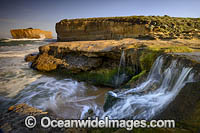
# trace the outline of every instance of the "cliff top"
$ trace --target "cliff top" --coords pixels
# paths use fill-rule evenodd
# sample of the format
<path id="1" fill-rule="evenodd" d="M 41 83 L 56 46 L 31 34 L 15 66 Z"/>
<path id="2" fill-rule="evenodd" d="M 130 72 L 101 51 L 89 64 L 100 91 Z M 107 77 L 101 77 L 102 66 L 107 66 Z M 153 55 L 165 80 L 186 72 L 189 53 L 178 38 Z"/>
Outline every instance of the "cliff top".
<path id="1" fill-rule="evenodd" d="M 166 15 L 164 16 L 122 16 L 116 17 L 118 16 L 114 17 L 100 17 L 86 18 L 82 18 L 68 19 L 64 19 L 60 21 L 72 21 L 77 20 L 82 21 L 80 20 L 86 21 L 84 20 L 93 21 L 124 21 L 122 22 L 126 21 L 128 22 L 139 21 L 137 20 L 145 22 L 152 21 L 156 21 L 169 20 L 167 21 L 172 20 L 170 21 L 177 20 L 183 20 L 188 21 L 192 20 L 192 21 L 196 20 L 194 21 L 199 21 L 200 23 L 200 18 L 194 18 L 186 17 L 188 18 L 180 17 L 171 17 Z"/>
<path id="2" fill-rule="evenodd" d="M 200 18 L 191 18 L 175 17 L 171 17 L 166 15 L 164 16 L 133 16 L 115 17 L 103 17 L 85 18 L 69 19 L 65 19 L 60 21 L 60 22 L 77 21 L 99 21 L 97 22 L 106 21 L 123 22 L 130 22 L 140 24 L 151 24 L 155 25 L 166 24 L 172 23 L 170 24 L 177 24 L 187 26 L 187 24 L 189 28 L 191 25 L 192 27 L 193 23 L 195 28 L 200 28 Z"/>
<path id="3" fill-rule="evenodd" d="M 11 29 L 10 31 L 25 30 L 36 30 L 45 31 L 47 30 L 43 30 L 36 28 L 35 29 L 30 27 L 31 28 L 21 29 Z M 49 32 L 51 32 L 50 30 Z"/>

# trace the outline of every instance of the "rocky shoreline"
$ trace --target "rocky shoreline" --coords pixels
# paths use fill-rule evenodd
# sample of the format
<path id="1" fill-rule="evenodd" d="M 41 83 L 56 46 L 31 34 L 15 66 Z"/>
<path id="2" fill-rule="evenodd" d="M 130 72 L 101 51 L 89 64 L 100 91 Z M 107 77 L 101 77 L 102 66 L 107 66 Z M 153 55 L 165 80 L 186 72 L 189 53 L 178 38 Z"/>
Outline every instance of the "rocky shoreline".
<path id="1" fill-rule="evenodd" d="M 29 106 L 25 104 L 17 104 L 19 105 L 12 106 L 5 112 L 0 116 L 4 116 L 0 119 L 0 130 L 4 132 L 13 132 L 17 133 L 34 132 L 52 132 L 59 133 L 61 132 L 66 133 L 70 132 L 71 133 L 77 133 L 81 132 L 86 133 L 107 132 L 122 133 L 128 131 L 125 129 L 105 128 L 92 128 L 94 129 L 88 128 L 57 128 L 59 127 L 54 128 L 50 127 L 48 128 L 44 128 L 39 124 L 41 123 L 37 123 L 35 128 L 29 129 L 26 127 L 24 121 L 27 116 L 33 116 L 36 118 L 37 122 L 41 120 L 41 118 L 48 116 L 51 120 L 59 120 L 63 118 L 59 118 L 53 114 L 46 112 L 40 110 Z M 165 133 L 182 132 L 196 132 L 198 131 L 198 127 L 199 126 L 194 123 L 192 123 L 192 128 L 190 128 L 191 124 L 189 126 L 188 123 L 192 121 L 187 121 L 188 124 L 183 123 L 176 123 L 176 128 L 145 128 L 141 130 L 140 128 L 135 128 L 131 131 L 136 132 L 161 132 Z M 193 126 L 196 125 L 196 127 Z"/>
<path id="2" fill-rule="evenodd" d="M 130 89 L 136 86 L 146 80 L 152 66 L 156 59 L 162 54 L 164 67 L 160 69 L 163 71 L 170 66 L 169 62 L 177 61 L 180 65 L 180 69 L 187 67 L 193 69 L 194 82 L 186 83 L 175 98 L 168 106 L 152 119 L 172 119 L 176 120 L 176 128 L 171 129 L 167 128 L 133 129 L 133 131 L 140 132 L 198 132 L 200 125 L 200 108 L 200 93 L 199 89 L 200 81 L 200 39 L 200 30 L 199 19 L 191 18 L 174 18 L 167 16 L 160 17 L 152 16 L 147 17 L 141 16 L 134 16 L 132 17 L 122 17 L 96 18 L 65 20 L 60 21 L 56 25 L 56 31 L 58 35 L 58 42 L 48 44 L 39 47 L 39 52 L 36 54 L 31 53 L 25 57 L 25 61 L 30 62 L 31 68 L 44 73 L 54 73 L 63 75 L 98 86 L 106 86 L 115 89 L 113 92 L 118 92 Z M 38 120 L 44 116 L 48 116 L 54 119 L 61 119 L 51 112 L 43 111 L 22 103 L 23 104 L 13 105 L 0 115 L 4 116 L 0 120 L 0 129 L 6 132 L 87 132 L 125 132 L 125 129 L 75 129 L 53 128 L 44 129 L 39 125 L 32 129 L 25 128 L 24 121 L 25 117 L 29 115 L 35 116 Z M 118 99 L 108 94 L 105 96 L 104 111 L 106 111 L 114 105 Z M 90 112 L 87 114 L 93 116 Z M 151 87 L 152 90 L 156 88 Z M 135 95 L 133 93 L 128 95 Z"/>
<path id="3" fill-rule="evenodd" d="M 186 65 L 195 68 L 196 71 L 199 72 L 199 65 L 198 55 L 195 56 L 193 55 L 188 56 L 180 53 L 188 53 L 199 52 L 199 40 L 172 40 L 168 41 L 156 40 L 142 40 L 128 39 L 124 39 L 118 41 L 114 40 L 73 42 L 59 42 L 46 45 L 39 48 L 39 54 L 35 56 L 32 62 L 32 67 L 40 71 L 58 71 L 63 69 L 72 72 L 72 74 L 77 74 L 80 76 L 83 72 L 87 74 L 87 79 L 79 78 L 84 81 L 91 81 L 88 73 L 97 71 L 98 73 L 99 69 L 97 68 L 105 68 L 103 62 L 107 62 L 110 58 L 115 63 L 110 70 L 107 68 L 108 71 L 112 71 L 114 66 L 117 68 L 119 63 L 122 51 L 125 51 L 125 55 L 127 67 L 134 66 L 134 67 L 129 68 L 128 72 L 132 74 L 131 75 L 128 80 L 123 83 L 121 87 L 129 88 L 135 86 L 143 81 L 146 76 L 152 65 L 156 58 L 160 55 L 164 55 L 168 54 L 170 55 L 167 60 L 175 59 L 176 58 Z M 199 99 L 198 94 L 199 93 L 197 85 L 199 82 L 195 83 L 192 83 L 183 88 L 179 95 L 176 98 L 169 106 L 170 107 L 155 118 L 169 119 L 169 118 L 177 120 L 178 123 L 183 123 L 188 126 L 189 130 L 195 131 L 198 130 L 197 125 L 193 130 L 190 127 L 189 121 L 198 121 L 198 116 L 195 120 L 194 117 L 192 117 L 198 114 L 198 103 Z M 69 61 L 69 55 L 76 57 L 75 60 L 80 57 L 86 56 L 86 62 L 88 62 L 88 58 L 97 59 L 101 63 L 94 63 L 97 67 L 94 66 L 90 68 L 84 69 L 85 65 L 74 65 L 73 69 L 69 66 L 71 65 Z M 58 66 L 50 68 L 51 64 L 48 65 L 48 60 L 52 61 L 52 59 L 61 61 L 58 63 L 54 60 L 53 64 Z M 189 90 L 193 88 L 196 95 L 189 97 L 186 95 L 194 92 Z M 109 85 L 105 83 L 101 80 L 98 85 Z M 179 106 L 175 106 L 178 104 L 184 104 L 184 109 Z M 180 126 L 176 131 L 186 130 L 181 127 Z M 183 100 L 182 95 L 187 96 L 187 100 Z M 43 65 L 36 63 L 42 63 L 49 66 L 42 67 Z M 111 75 L 103 73 L 106 78 Z M 189 110 L 188 107 L 192 103 L 193 105 Z M 107 99 L 108 100 L 105 102 L 114 103 Z M 114 78 L 113 74 L 110 78 Z M 44 54 L 47 57 L 43 58 Z M 97 83 L 92 81 L 91 83 Z M 111 81 L 110 84 L 114 84 Z M 188 114 L 183 116 L 182 114 Z M 197 76 L 197 81 L 199 81 Z M 196 99 L 195 101 L 191 99 Z M 111 107 L 111 105 L 108 106 Z"/>
<path id="4" fill-rule="evenodd" d="M 131 78 L 131 77 L 135 76 L 141 72 L 144 71 L 148 72 L 150 69 L 154 61 L 159 55 L 167 53 L 196 52 L 200 51 L 197 47 L 199 47 L 199 40 L 193 40 L 190 41 L 186 40 L 172 40 L 170 41 L 152 40 L 122 39 L 124 40 L 111 40 L 95 41 L 63 42 L 59 42 L 53 43 L 43 46 L 39 47 L 39 54 L 35 55 L 31 54 L 27 56 L 25 60 L 32 62 L 31 67 L 37 70 L 45 72 L 56 71 L 61 71 L 67 75 L 73 76 L 78 79 L 84 81 L 90 81 L 94 84 L 99 85 L 103 85 L 113 87 L 115 87 L 114 82 L 118 72 L 122 51 L 124 51 L 125 60 L 126 64 L 125 68 L 125 72 L 127 74 L 127 78 L 121 84 L 128 82 Z"/>
<path id="5" fill-rule="evenodd" d="M 86 81 L 90 80 L 89 74 L 96 71 L 95 76 L 97 72 L 102 71 L 98 68 L 106 68 L 108 73 L 103 72 L 103 75 L 97 85 L 109 85 L 102 82 L 107 80 L 103 79 L 110 75 L 109 72 L 113 70 L 113 66 L 118 68 L 121 56 L 121 52 L 125 50 L 125 55 L 127 67 L 132 67 L 126 70 L 133 76 L 118 88 L 129 88 L 135 86 L 143 81 L 148 75 L 144 74 L 149 72 L 150 68 L 158 55 L 168 55 L 167 60 L 175 59 L 175 58 L 187 66 L 193 67 L 199 73 L 199 58 L 198 54 L 192 54 L 194 52 L 199 52 L 199 40 L 172 40 L 168 41 L 154 40 L 123 39 L 118 41 L 114 40 L 73 42 L 58 42 L 45 45 L 39 48 L 39 53 L 26 56 L 26 61 L 32 62 L 31 67 L 39 71 L 56 72 L 66 70 L 67 72 L 63 74 L 80 75 L 84 72 L 87 74 L 87 79 L 76 77 L 81 80 Z M 197 117 L 200 112 L 198 110 L 199 103 L 198 86 L 199 82 L 186 85 L 174 101 L 169 106 L 158 118 L 171 119 L 177 119 L 177 128 L 173 129 L 162 129 L 157 128 L 153 130 L 151 129 L 145 129 L 142 131 L 161 131 L 165 132 L 182 131 L 190 132 L 199 130 L 198 125 L 199 118 Z M 24 122 L 25 116 L 32 114 L 38 119 L 45 115 L 55 119 L 59 118 L 54 114 L 42 111 L 29 106 L 25 104 L 18 104 L 20 105 L 11 106 L 8 111 L 4 112 L 0 121 L 2 130 L 12 132 L 19 126 L 19 132 L 28 131 L 42 131 L 69 132 L 67 131 L 76 132 L 80 130 L 85 132 L 106 131 L 111 131 L 122 132 L 126 129 L 121 129 L 117 130 L 113 129 L 59 129 L 44 129 L 39 126 L 31 130 L 24 127 Z M 100 63 L 94 63 L 98 67 L 89 67 L 83 63 L 80 65 L 75 64 L 73 69 L 70 61 L 74 62 L 77 58 L 79 64 L 81 58 L 83 62 L 88 62 L 89 58 L 102 62 Z M 12 121 L 7 121 L 12 117 L 18 117 L 19 123 L 12 124 Z M 110 58 L 114 65 L 110 68 L 105 64 Z M 175 105 L 178 104 L 183 104 L 184 108 Z M 112 79 L 116 73 L 110 76 Z M 92 81 L 90 82 L 96 84 L 97 82 Z M 139 131 L 139 129 L 134 129 L 134 131 Z M 190 91 L 193 87 L 194 91 Z M 188 52 L 191 54 L 187 56 Z M 181 125 L 187 126 L 185 128 Z M 69 59 L 73 57 L 73 60 Z M 114 82 L 110 82 L 111 85 Z M 113 103 L 108 100 L 111 104 Z M 185 99 L 183 100 L 183 95 Z M 193 104 L 191 108 L 191 103 Z M 187 107 L 190 106 L 190 109 Z"/>

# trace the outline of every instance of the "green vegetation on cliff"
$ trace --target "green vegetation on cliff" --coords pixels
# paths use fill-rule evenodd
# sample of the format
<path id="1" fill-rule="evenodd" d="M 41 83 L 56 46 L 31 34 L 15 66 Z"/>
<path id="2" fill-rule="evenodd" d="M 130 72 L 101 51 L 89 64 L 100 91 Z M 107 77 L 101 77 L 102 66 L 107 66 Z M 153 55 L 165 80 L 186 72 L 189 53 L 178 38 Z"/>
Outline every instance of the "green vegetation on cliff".
<path id="1" fill-rule="evenodd" d="M 168 16 L 164 15 L 166 16 L 131 16 L 113 17 L 106 17 L 88 18 L 70 19 L 65 19 L 60 21 L 63 23 L 69 21 L 75 21 L 73 22 L 80 21 L 96 21 L 100 22 L 105 21 L 122 22 L 130 22 L 136 24 L 147 24 L 157 25 L 161 25 L 165 26 L 160 28 L 166 29 L 170 28 L 172 29 L 170 30 L 175 30 L 177 29 L 181 31 L 189 30 L 192 28 L 200 29 L 200 18 L 191 18 L 173 17 Z M 171 28 L 176 28 L 174 29 Z"/>
<path id="2" fill-rule="evenodd" d="M 151 51 L 150 50 L 142 52 L 142 55 L 139 57 L 141 69 L 143 70 L 150 71 L 151 68 L 155 60 L 161 53 L 161 51 Z"/>
<path id="3" fill-rule="evenodd" d="M 90 18 L 70 19 L 66 19 L 62 20 L 56 24 L 56 29 L 58 36 L 58 40 L 61 41 L 85 40 L 96 40 L 130 38 L 156 39 L 174 39 L 178 38 L 185 39 L 200 38 L 200 18 L 190 18 L 172 17 L 166 16 L 136 16 L 114 17 L 110 17 Z M 76 37 L 78 34 L 79 38 Z"/>
<path id="4" fill-rule="evenodd" d="M 39 48 L 40 52 L 38 55 L 32 55 L 26 56 L 25 60 L 32 62 L 31 67 L 37 70 L 47 72 L 61 70 L 64 72 L 63 74 L 69 75 L 82 81 L 87 81 L 92 83 L 96 85 L 101 85 L 113 87 L 117 87 L 115 85 L 116 78 L 118 74 L 118 69 L 120 62 L 122 51 L 124 51 L 125 60 L 126 64 L 125 63 L 126 68 L 125 73 L 129 77 L 120 84 L 122 85 L 126 84 L 129 80 L 129 84 L 137 81 L 140 77 L 144 77 L 144 72 L 148 73 L 157 57 L 163 54 L 171 53 L 184 52 L 199 52 L 199 40 L 182 40 L 180 39 L 167 41 L 159 40 L 148 40 L 126 39 L 116 40 L 92 41 L 72 42 L 57 42 L 42 46 Z M 120 76 L 122 73 L 120 70 Z M 121 78 L 119 81 L 121 82 Z"/>

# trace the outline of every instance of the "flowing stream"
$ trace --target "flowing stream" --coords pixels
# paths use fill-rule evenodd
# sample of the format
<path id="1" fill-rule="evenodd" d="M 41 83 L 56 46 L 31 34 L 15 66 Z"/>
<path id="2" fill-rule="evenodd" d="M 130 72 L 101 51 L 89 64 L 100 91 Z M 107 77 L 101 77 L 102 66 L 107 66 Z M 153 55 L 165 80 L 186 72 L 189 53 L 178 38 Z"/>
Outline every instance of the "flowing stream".
<path id="1" fill-rule="evenodd" d="M 117 99 L 119 99 L 114 105 L 101 116 L 102 118 L 106 116 L 108 116 L 112 119 L 121 119 L 125 118 L 138 119 L 150 119 L 165 108 L 176 96 L 179 92 L 184 86 L 187 82 L 193 82 L 193 79 L 194 73 L 192 73 L 192 68 L 188 68 L 183 66 L 183 64 L 180 64 L 175 60 L 172 61 L 169 67 L 168 67 L 163 70 L 164 66 L 163 67 L 164 59 L 162 56 L 158 57 L 153 66 L 145 82 L 144 82 L 135 88 L 133 88 L 126 90 L 122 90 L 119 92 L 108 92 L 108 94 Z"/>
<path id="2" fill-rule="evenodd" d="M 125 54 L 124 50 L 123 50 L 120 58 L 120 62 L 118 67 L 118 71 L 115 82 L 115 86 L 118 87 L 120 86 L 118 85 L 121 85 L 124 81 L 126 77 L 125 70 L 126 65 Z"/>

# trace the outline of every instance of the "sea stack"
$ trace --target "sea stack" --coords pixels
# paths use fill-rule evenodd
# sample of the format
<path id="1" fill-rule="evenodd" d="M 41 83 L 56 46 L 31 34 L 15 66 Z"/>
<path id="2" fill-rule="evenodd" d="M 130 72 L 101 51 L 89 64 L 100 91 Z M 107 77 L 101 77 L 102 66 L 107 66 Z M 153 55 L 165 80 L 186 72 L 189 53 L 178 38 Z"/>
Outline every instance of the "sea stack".
<path id="1" fill-rule="evenodd" d="M 33 39 L 41 39 L 39 38 L 46 39 L 52 39 L 52 32 L 50 31 L 46 31 L 38 29 L 28 28 L 26 29 L 14 29 L 10 30 L 11 34 L 14 39 L 20 39 L 24 38 Z"/>

